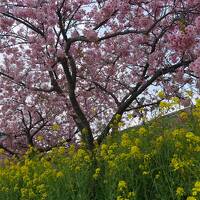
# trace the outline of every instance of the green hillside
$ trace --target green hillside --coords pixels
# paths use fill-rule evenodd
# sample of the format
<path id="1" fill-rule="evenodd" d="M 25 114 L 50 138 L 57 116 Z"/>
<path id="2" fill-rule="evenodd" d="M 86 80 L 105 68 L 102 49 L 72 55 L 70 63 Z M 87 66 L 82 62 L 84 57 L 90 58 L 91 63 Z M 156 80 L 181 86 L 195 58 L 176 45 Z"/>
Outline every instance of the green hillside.
<path id="1" fill-rule="evenodd" d="M 158 117 L 144 125 L 133 128 L 120 132 L 116 132 L 107 138 L 101 146 L 96 145 L 96 148 L 93 153 L 87 151 L 83 144 L 77 149 L 72 145 L 68 150 L 63 147 L 54 149 L 46 154 L 39 154 L 32 147 L 22 160 L 6 161 L 6 167 L 0 169 L 0 199 L 5 200 L 100 200 L 200 200 L 200 104 L 197 104 L 195 108 L 189 112 L 181 111 L 175 114 L 162 117 Z"/>

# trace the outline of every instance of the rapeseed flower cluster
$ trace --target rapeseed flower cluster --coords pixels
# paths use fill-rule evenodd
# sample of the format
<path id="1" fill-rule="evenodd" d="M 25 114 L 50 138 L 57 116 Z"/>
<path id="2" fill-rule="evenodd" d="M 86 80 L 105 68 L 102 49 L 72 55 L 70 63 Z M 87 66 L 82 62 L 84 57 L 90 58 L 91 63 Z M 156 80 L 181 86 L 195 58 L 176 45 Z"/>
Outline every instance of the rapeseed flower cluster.
<path id="1" fill-rule="evenodd" d="M 192 189 L 192 195 L 194 196 L 198 196 L 196 195 L 200 194 L 200 181 L 196 181 L 193 188 Z"/>
<path id="2" fill-rule="evenodd" d="M 181 199 L 185 192 L 184 193 L 184 188 L 182 187 L 178 187 L 176 190 L 176 197 L 177 195 L 178 199 Z"/>
<path id="3" fill-rule="evenodd" d="M 196 106 L 191 113 L 181 113 L 179 116 L 184 123 L 176 123 L 176 127 L 172 126 L 170 121 L 167 123 L 163 121 L 162 126 L 158 125 L 162 122 L 162 118 L 130 131 L 116 132 L 100 146 L 97 145 L 93 153 L 90 152 L 86 149 L 84 144 L 76 148 L 74 144 L 66 148 L 65 146 L 54 148 L 48 152 L 44 153 L 39 153 L 34 148 L 30 147 L 26 154 L 20 159 L 6 159 L 0 170 L 0 199 L 25 200 L 38 200 L 67 199 L 86 200 L 90 199 L 105 200 L 134 200 L 143 199 L 164 200 L 175 199 L 200 200 L 200 166 L 199 168 L 200 159 L 199 155 L 200 149 L 200 101 L 198 101 Z M 59 131 L 59 127 L 53 124 L 52 131 Z M 116 120 L 120 120 L 122 116 L 116 116 Z M 4 154 L 4 150 L 0 150 L 0 153 Z M 42 137 L 37 139 L 42 141 Z M 174 99 L 174 102 L 179 102 Z"/>

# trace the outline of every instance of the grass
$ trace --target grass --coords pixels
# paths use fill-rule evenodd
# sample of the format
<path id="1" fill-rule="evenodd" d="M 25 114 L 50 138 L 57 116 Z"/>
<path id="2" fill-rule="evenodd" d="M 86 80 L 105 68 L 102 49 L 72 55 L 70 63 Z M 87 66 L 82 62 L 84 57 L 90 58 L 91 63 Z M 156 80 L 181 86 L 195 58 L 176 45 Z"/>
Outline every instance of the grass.
<path id="1" fill-rule="evenodd" d="M 77 150 L 72 145 L 68 150 L 63 147 L 53 149 L 47 154 L 40 154 L 32 147 L 20 161 L 15 159 L 6 161 L 6 167 L 0 169 L 0 199 L 5 200 L 88 200 L 193 200 L 200 200 L 200 103 L 191 113 L 182 111 L 174 116 L 158 117 L 145 125 L 115 133 L 107 138 L 101 146 L 97 146 L 93 154 L 92 154 L 85 149 L 84 144 Z"/>

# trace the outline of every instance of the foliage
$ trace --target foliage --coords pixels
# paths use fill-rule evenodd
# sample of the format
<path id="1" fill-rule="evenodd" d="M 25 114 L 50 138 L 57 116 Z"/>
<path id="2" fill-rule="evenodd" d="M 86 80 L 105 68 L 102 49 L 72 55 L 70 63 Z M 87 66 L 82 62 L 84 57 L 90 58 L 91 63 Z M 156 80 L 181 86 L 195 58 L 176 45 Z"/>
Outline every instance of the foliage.
<path id="1" fill-rule="evenodd" d="M 68 148 L 63 147 L 55 148 L 46 153 L 40 154 L 31 147 L 21 160 L 6 160 L 4 164 L 5 166 L 0 169 L 0 199 L 9 200 L 55 200 L 90 200 L 147 200 L 151 199 L 158 200 L 200 200 L 200 194 L 200 101 L 198 100 L 196 106 L 191 112 L 180 111 L 175 119 L 160 117 L 140 127 L 121 132 L 116 132 L 107 138 L 102 145 L 96 144 L 93 154 L 85 148 L 85 144 L 81 144 L 78 148 L 73 145 Z"/>

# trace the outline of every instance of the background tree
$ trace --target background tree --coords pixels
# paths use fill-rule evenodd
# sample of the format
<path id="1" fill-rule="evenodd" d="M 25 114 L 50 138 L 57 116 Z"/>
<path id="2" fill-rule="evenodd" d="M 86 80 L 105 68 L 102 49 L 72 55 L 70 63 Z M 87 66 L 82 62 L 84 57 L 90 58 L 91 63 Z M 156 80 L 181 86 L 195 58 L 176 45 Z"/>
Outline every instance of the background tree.
<path id="1" fill-rule="evenodd" d="M 0 47 L 1 59 L 0 72 L 1 94 L 1 119 L 0 123 L 1 131 L 7 133 L 14 143 L 16 147 L 23 143 L 37 146 L 45 149 L 69 140 L 75 140 L 75 134 L 79 132 L 81 138 L 86 144 L 88 149 L 93 149 L 95 138 L 99 144 L 109 133 L 116 116 L 119 120 L 125 113 L 146 105 L 153 106 L 160 101 L 154 89 L 162 88 L 167 96 L 177 95 L 185 85 L 199 86 L 198 77 L 200 73 L 200 50 L 199 46 L 200 30 L 200 4 L 198 0 L 167 0 L 163 1 L 153 0 L 105 0 L 101 1 L 89 0 L 53 0 L 49 1 L 35 0 L 1 0 L 0 7 Z"/>

